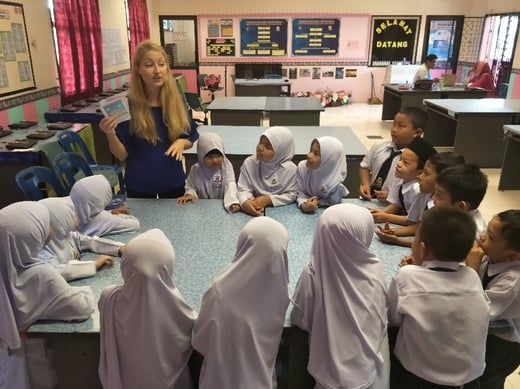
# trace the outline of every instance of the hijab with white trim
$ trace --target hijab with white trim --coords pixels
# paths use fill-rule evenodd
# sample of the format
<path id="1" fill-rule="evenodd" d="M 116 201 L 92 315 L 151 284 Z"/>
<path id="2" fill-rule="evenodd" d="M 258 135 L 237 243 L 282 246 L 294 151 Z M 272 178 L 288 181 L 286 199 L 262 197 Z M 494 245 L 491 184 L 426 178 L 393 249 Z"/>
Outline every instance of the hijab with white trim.
<path id="1" fill-rule="evenodd" d="M 369 249 L 375 230 L 372 216 L 366 208 L 350 204 L 337 204 L 324 211 L 318 223 L 312 246 L 310 263 L 303 271 L 295 289 L 294 302 L 295 306 L 291 319 L 294 324 L 309 332 L 310 340 L 310 350 L 308 370 L 318 383 L 327 388 L 366 388 L 372 385 L 383 365 L 382 352 L 386 338 L 387 318 L 386 289 L 381 261 Z"/>
<path id="2" fill-rule="evenodd" d="M 192 344 L 204 357 L 199 384 L 200 389 L 213 388 L 272 388 L 276 357 L 280 342 L 289 300 L 288 293 L 287 230 L 279 223 L 270 218 L 262 216 L 249 221 L 241 230 L 234 259 L 214 280 L 203 297 L 201 309 L 193 331 Z"/>
<path id="3" fill-rule="evenodd" d="M 100 379 L 104 387 L 112 389 L 137 388 L 175 388 L 182 389 L 191 387 L 191 378 L 187 365 L 192 351 L 191 334 L 197 314 L 188 305 L 174 283 L 172 278 L 175 261 L 175 252 L 171 243 L 160 229 L 152 229 L 133 238 L 127 245 L 121 260 L 121 270 L 124 281 L 123 286 L 110 286 L 104 289 L 99 300 L 101 349 L 99 368 Z"/>

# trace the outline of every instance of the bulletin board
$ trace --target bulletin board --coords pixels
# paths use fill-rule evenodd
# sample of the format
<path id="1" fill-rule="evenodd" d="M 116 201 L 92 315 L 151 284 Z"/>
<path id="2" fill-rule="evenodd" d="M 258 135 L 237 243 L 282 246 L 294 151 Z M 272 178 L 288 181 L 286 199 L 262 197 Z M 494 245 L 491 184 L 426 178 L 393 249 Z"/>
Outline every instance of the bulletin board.
<path id="1" fill-rule="evenodd" d="M 36 89 L 28 40 L 23 9 L 23 4 L 0 1 L 0 97 L 11 95 L 30 90 Z"/>
<path id="2" fill-rule="evenodd" d="M 260 15 L 199 15 L 197 20 L 198 30 L 199 63 L 251 62 L 270 62 L 275 61 L 279 63 L 300 62 L 320 62 L 325 61 L 334 63 L 355 62 L 366 62 L 368 58 L 371 17 L 367 14 L 299 14 L 291 16 L 276 14 L 262 14 Z"/>

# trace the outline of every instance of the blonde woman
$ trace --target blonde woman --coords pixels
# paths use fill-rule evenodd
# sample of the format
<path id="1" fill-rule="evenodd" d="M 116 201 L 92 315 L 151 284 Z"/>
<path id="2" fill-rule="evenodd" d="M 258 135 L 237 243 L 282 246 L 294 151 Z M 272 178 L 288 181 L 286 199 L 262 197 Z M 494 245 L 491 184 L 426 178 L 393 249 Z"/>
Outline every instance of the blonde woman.
<path id="1" fill-rule="evenodd" d="M 150 41 L 143 41 L 137 47 L 132 63 L 130 87 L 128 97 L 131 119 L 118 124 L 114 117 L 105 117 L 99 124 L 102 131 L 106 134 L 111 152 L 117 159 L 126 163 L 125 174 L 126 191 L 129 197 L 150 198 L 176 198 L 184 195 L 185 175 L 181 162 L 184 150 L 192 147 L 194 141 L 198 140 L 198 132 L 177 89 L 169 67 L 166 53 L 162 47 Z"/>

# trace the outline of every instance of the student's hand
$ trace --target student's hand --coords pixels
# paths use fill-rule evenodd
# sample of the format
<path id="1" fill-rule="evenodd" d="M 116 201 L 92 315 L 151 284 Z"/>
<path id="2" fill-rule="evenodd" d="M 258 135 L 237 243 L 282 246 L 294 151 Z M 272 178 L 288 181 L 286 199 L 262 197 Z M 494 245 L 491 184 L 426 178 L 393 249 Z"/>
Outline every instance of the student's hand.
<path id="1" fill-rule="evenodd" d="M 99 127 L 107 136 L 110 135 L 115 135 L 116 133 L 117 122 L 115 118 L 108 116 L 109 117 L 104 117 L 99 123 Z"/>
<path id="2" fill-rule="evenodd" d="M 183 153 L 186 144 L 184 139 L 178 138 L 180 139 L 177 139 L 173 142 L 165 153 L 166 156 L 170 156 L 177 159 L 179 161 L 181 161 L 183 157 Z"/>
<path id="3" fill-rule="evenodd" d="M 246 200 L 242 205 L 242 209 L 244 212 L 249 214 L 253 216 L 262 216 L 264 211 L 263 207 L 259 207 L 253 200 Z"/>
<path id="4" fill-rule="evenodd" d="M 362 200 L 371 200 L 372 196 L 371 197 L 371 192 L 370 185 L 361 185 L 359 189 L 359 194 Z"/>
<path id="5" fill-rule="evenodd" d="M 106 266 L 112 266 L 113 264 L 113 259 L 111 256 L 105 255 L 101 255 L 95 260 L 95 264 L 96 270 L 98 270 L 103 267 Z"/>
<path id="6" fill-rule="evenodd" d="M 240 205 L 237 203 L 233 204 L 229 207 L 229 209 L 231 213 L 236 213 L 240 211 L 241 209 Z"/>
<path id="7" fill-rule="evenodd" d="M 390 229 L 387 222 L 384 227 L 378 226 L 378 228 L 375 232 L 379 239 L 385 243 L 396 245 L 400 245 L 400 242 L 398 237 L 394 234 L 389 232 L 391 230 Z"/>
<path id="8" fill-rule="evenodd" d="M 120 214 L 130 215 L 130 211 L 128 207 L 123 205 L 117 208 L 111 210 L 111 213 L 115 215 Z"/>
<path id="9" fill-rule="evenodd" d="M 193 202 L 193 204 L 196 200 L 194 196 L 190 194 L 188 194 L 177 198 L 176 201 L 177 204 L 179 204 L 183 205 L 189 202 Z"/>
<path id="10" fill-rule="evenodd" d="M 482 259 L 484 255 L 484 252 L 482 248 L 477 240 L 476 239 L 466 258 L 465 262 L 468 267 L 472 268 L 478 272 L 479 272 Z"/>
<path id="11" fill-rule="evenodd" d="M 415 264 L 415 262 L 414 258 L 410 255 L 405 255 L 401 260 L 399 264 L 399 267 L 402 267 L 407 265 L 411 265 Z"/>
<path id="12" fill-rule="evenodd" d="M 316 211 L 318 209 L 319 205 L 319 201 L 317 197 L 313 196 L 303 203 L 301 205 L 301 210 L 305 213 L 312 213 Z"/>
<path id="13" fill-rule="evenodd" d="M 264 209 L 267 207 L 272 206 L 272 201 L 269 195 L 263 195 L 257 197 L 253 200 L 257 207 Z"/>
<path id="14" fill-rule="evenodd" d="M 386 190 L 379 190 L 381 191 L 376 190 L 375 192 L 374 190 L 375 196 L 379 202 L 384 203 L 388 202 L 386 200 L 388 195 L 388 191 Z"/>
<path id="15" fill-rule="evenodd" d="M 387 213 L 381 211 L 381 209 L 369 208 L 368 209 L 372 215 L 375 223 L 382 223 L 387 222 Z"/>

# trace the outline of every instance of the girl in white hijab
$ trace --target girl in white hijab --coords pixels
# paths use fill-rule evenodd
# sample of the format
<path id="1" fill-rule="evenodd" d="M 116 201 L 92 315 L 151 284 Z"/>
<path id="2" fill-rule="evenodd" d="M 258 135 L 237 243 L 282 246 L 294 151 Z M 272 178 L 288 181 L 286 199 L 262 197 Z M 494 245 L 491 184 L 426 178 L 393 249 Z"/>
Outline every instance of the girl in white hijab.
<path id="1" fill-rule="evenodd" d="M 289 128 L 276 126 L 268 128 L 261 136 L 256 149 L 256 155 L 252 155 L 246 158 L 241 167 L 238 183 L 238 197 L 240 205 L 245 212 L 254 216 L 263 215 L 265 207 L 286 205 L 295 201 L 297 193 L 296 166 L 292 161 L 294 154 L 294 138 Z"/>
<path id="2" fill-rule="evenodd" d="M 215 133 L 203 133 L 197 141 L 197 152 L 198 162 L 191 167 L 186 181 L 185 190 L 185 195 L 176 200 L 177 203 L 184 204 L 190 201 L 193 202 L 199 198 L 204 199 L 224 199 L 224 207 L 226 211 L 234 213 L 239 211 L 240 207 L 237 196 L 237 187 L 233 167 L 230 161 L 225 155 L 223 142 L 219 135 Z"/>
<path id="3" fill-rule="evenodd" d="M 133 238 L 127 245 L 121 260 L 121 270 L 124 282 L 123 286 L 108 286 L 102 292 L 99 300 L 100 322 L 100 355 L 99 374 L 103 386 L 108 389 L 127 389 L 136 388 L 159 389 L 191 389 L 192 384 L 188 363 L 192 350 L 191 343 L 191 334 L 196 314 L 187 304 L 172 280 L 175 258 L 175 252 L 171 243 L 160 229 L 152 229 Z"/>
<path id="4" fill-rule="evenodd" d="M 323 136 L 313 140 L 308 154 L 306 160 L 300 161 L 298 165 L 297 176 L 298 189 L 297 200 L 297 205 L 303 212 L 308 213 L 314 212 L 319 207 L 325 207 L 339 203 L 349 192 L 342 183 L 345 179 L 347 174 L 347 166 L 344 148 L 343 144 L 336 138 L 329 136 Z"/>
<path id="5" fill-rule="evenodd" d="M 93 312 L 93 295 L 89 287 L 71 287 L 50 264 L 41 261 L 37 257 L 49 235 L 50 227 L 49 214 L 46 208 L 37 202 L 24 201 L 9 205 L 0 210 L 0 361 L 0 383 L 5 384 L 4 388 L 14 388 L 21 389 L 29 387 L 21 333 L 37 320 L 86 320 Z"/>
<path id="6" fill-rule="evenodd" d="M 284 325 L 284 321 L 289 301 L 288 292 L 287 253 L 288 233 L 281 224 L 267 217 L 259 217 L 248 222 L 243 228 L 238 239 L 235 259 L 216 277 L 203 297 L 201 309 L 193 331 L 192 343 L 194 348 L 204 356 L 198 388 L 204 389 L 224 388 L 228 389 L 239 388 L 271 389 L 276 387 L 275 376 L 275 362 Z"/>
<path id="7" fill-rule="evenodd" d="M 78 224 L 73 202 L 69 197 L 51 197 L 40 200 L 39 202 L 47 207 L 50 215 L 50 225 L 53 233 L 51 238 L 46 244 L 38 256 L 41 260 L 51 263 L 67 281 L 74 279 L 94 276 L 97 270 L 107 264 L 112 265 L 112 257 L 120 256 L 123 243 L 95 236 L 89 236 L 82 234 L 74 230 Z M 95 253 L 104 254 L 93 260 L 81 260 L 81 253 L 87 250 Z"/>
<path id="8" fill-rule="evenodd" d="M 139 222 L 137 218 L 131 215 L 119 214 L 115 215 L 104 208 L 111 203 L 112 197 L 112 191 L 109 181 L 102 175 L 94 175 L 82 178 L 75 183 L 71 189 L 70 196 L 74 204 L 79 223 L 77 230 L 86 235 L 95 235 L 99 236 L 129 232 L 136 232 L 139 228 Z"/>
<path id="9" fill-rule="evenodd" d="M 351 204 L 337 204 L 325 210 L 319 220 L 312 245 L 310 262 L 304 269 L 299 279 L 295 290 L 293 311 L 291 315 L 291 322 L 309 333 L 310 353 L 307 369 L 317 382 L 315 388 L 339 389 L 348 388 L 372 388 L 388 387 L 388 371 L 383 370 L 383 354 L 388 355 L 388 345 L 386 335 L 387 319 L 386 289 L 381 261 L 369 250 L 375 228 L 371 214 L 367 209 Z"/>

